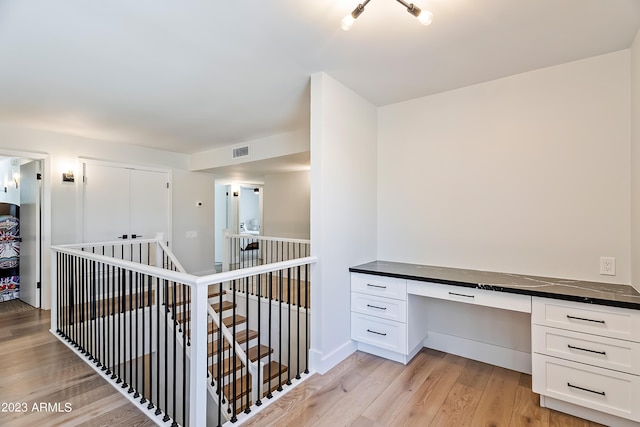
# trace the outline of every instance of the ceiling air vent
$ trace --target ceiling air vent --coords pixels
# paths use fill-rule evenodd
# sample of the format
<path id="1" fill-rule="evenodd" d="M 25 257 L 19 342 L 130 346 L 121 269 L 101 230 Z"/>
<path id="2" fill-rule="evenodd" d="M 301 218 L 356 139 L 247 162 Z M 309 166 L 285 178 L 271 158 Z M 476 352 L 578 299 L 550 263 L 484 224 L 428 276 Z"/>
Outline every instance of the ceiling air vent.
<path id="1" fill-rule="evenodd" d="M 249 147 L 247 146 L 243 146 L 245 147 L 235 148 L 234 147 L 232 157 L 233 159 L 241 157 L 248 156 L 249 154 Z"/>

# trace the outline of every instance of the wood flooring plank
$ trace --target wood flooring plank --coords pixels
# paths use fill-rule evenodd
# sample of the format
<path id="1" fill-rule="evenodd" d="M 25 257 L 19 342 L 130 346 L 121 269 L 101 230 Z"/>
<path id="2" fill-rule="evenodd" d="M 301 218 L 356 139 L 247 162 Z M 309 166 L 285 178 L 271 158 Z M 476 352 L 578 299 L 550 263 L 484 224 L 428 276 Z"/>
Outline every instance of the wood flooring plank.
<path id="1" fill-rule="evenodd" d="M 442 404 L 445 400 L 467 364 L 468 360 L 464 358 L 450 354 L 446 354 L 445 357 L 432 359 L 436 361 L 433 370 L 427 378 L 415 393 L 410 401 L 403 405 L 402 410 L 393 421 L 393 425 L 412 426 L 426 426 L 430 424 L 433 419 L 438 413 Z"/>
<path id="2" fill-rule="evenodd" d="M 490 426 L 494 427 L 509 426 L 511 420 L 516 391 L 520 380 L 518 372 L 495 366 L 492 371 L 491 375 L 482 395 L 481 399 L 475 412 L 471 426 Z"/>
<path id="3" fill-rule="evenodd" d="M 394 420 L 401 416 L 404 411 L 407 404 L 411 406 L 414 404 L 413 400 L 417 395 L 416 391 L 420 389 L 436 366 L 438 361 L 442 361 L 443 359 L 433 357 L 423 352 L 419 352 L 414 358 L 397 377 L 393 379 L 387 388 L 373 402 L 362 414 L 366 417 L 375 420 L 384 425 L 391 425 Z M 392 406 L 388 402 L 395 402 Z"/>
<path id="4" fill-rule="evenodd" d="M 431 422 L 431 426 L 451 426 L 462 427 L 471 425 L 473 418 L 481 396 L 474 388 L 464 385 L 457 381 L 451 389 L 444 402 L 440 406 L 436 415 Z"/>
<path id="5" fill-rule="evenodd" d="M 539 396 L 532 392 L 530 384 L 526 385 L 526 379 L 524 387 L 522 377 L 532 378 L 528 375 L 522 374 L 516 392 L 510 425 L 538 427 L 549 426 L 549 415 L 550 409 L 539 407 Z"/>
<path id="6" fill-rule="evenodd" d="M 486 386 L 494 366 L 485 363 L 473 360 L 469 360 L 466 365 L 458 380 L 458 383 L 482 391 Z"/>
<path id="7" fill-rule="evenodd" d="M 388 378 L 394 378 L 404 368 L 401 364 L 391 361 L 385 360 L 359 384 L 355 388 L 349 392 L 335 405 L 321 417 L 317 417 L 309 424 L 316 427 L 344 425 L 350 425 L 356 421 L 368 407 L 362 403 L 372 401 L 382 394 L 388 386 Z"/>

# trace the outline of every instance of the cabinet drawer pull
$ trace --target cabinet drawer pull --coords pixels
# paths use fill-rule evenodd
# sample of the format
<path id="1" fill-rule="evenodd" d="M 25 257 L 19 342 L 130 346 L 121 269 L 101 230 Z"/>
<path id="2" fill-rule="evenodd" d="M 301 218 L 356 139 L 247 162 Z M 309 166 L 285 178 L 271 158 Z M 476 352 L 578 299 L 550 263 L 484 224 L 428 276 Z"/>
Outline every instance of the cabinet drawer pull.
<path id="1" fill-rule="evenodd" d="M 604 355 L 606 355 L 606 352 L 604 351 L 600 351 L 588 349 L 577 347 L 571 345 L 567 345 L 569 349 L 578 350 L 593 353 Z"/>
<path id="2" fill-rule="evenodd" d="M 583 321 L 592 322 L 596 323 L 605 324 L 605 321 L 603 320 L 597 320 L 585 318 L 577 317 L 569 315 L 567 315 L 565 316 L 569 319 L 579 320 Z"/>
<path id="3" fill-rule="evenodd" d="M 475 298 L 475 296 L 473 295 L 467 295 L 458 293 L 450 292 L 449 291 L 449 295 L 462 297 L 471 298 Z"/>
<path id="4" fill-rule="evenodd" d="M 572 383 L 567 383 L 567 385 L 568 387 L 577 389 L 588 392 L 604 396 L 606 395 L 604 391 L 600 392 L 601 391 L 596 391 L 581 387 L 570 384 Z"/>
<path id="5" fill-rule="evenodd" d="M 368 304 L 367 303 L 367 307 L 368 307 L 381 310 L 387 310 L 387 308 L 385 307 L 381 307 Z"/>
<path id="6" fill-rule="evenodd" d="M 371 287 L 383 289 L 386 289 L 386 286 L 374 285 L 368 283 L 366 286 Z"/>
<path id="7" fill-rule="evenodd" d="M 388 335 L 386 333 L 382 333 L 370 330 L 371 329 L 367 329 L 367 332 L 383 336 L 384 336 Z"/>

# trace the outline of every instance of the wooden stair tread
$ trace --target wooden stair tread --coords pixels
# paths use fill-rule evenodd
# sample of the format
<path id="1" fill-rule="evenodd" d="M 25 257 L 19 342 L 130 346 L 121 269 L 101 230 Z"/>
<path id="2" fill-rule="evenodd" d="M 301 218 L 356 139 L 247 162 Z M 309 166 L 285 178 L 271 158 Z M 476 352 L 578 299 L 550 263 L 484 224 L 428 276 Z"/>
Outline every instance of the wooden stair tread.
<path id="1" fill-rule="evenodd" d="M 183 319 L 190 320 L 190 311 L 182 311 L 176 314 L 176 321 L 180 322 L 181 324 L 184 320 Z M 228 310 L 233 308 L 234 306 L 233 302 L 223 301 L 222 306 L 222 311 Z M 220 312 L 219 307 L 220 309 L 220 304 L 219 302 L 217 303 L 211 304 L 212 308 L 218 313 Z"/>
<path id="2" fill-rule="evenodd" d="M 239 344 L 243 344 L 254 339 L 258 337 L 258 332 L 253 330 L 248 330 L 248 341 L 247 336 L 246 330 L 236 332 L 236 340 Z M 208 355 L 211 356 L 218 352 L 218 342 L 217 338 L 214 342 L 209 342 L 208 349 Z M 229 350 L 229 343 L 225 340 L 223 340 L 224 345 L 223 346 L 223 351 Z"/>
<path id="3" fill-rule="evenodd" d="M 241 359 L 236 356 L 235 361 L 235 366 L 233 360 L 233 354 L 223 360 L 222 367 L 222 375 L 225 376 L 231 374 L 234 370 L 247 369 L 243 365 Z M 258 358 L 258 351 L 263 357 L 274 351 L 272 349 L 266 346 L 262 345 L 260 347 L 256 346 L 249 349 L 248 354 L 248 358 L 254 363 Z M 210 371 L 214 374 L 215 378 L 218 374 L 218 362 L 208 367 Z"/>
<path id="4" fill-rule="evenodd" d="M 227 317 L 228 318 L 223 318 L 223 323 L 229 328 L 231 333 L 233 333 L 231 326 L 232 326 L 234 322 L 234 317 L 235 319 L 236 325 L 242 324 L 246 322 L 246 318 L 244 316 L 236 315 L 235 317 L 231 316 Z M 218 329 L 211 320 L 208 324 L 208 336 L 218 331 Z M 190 329 L 186 329 L 186 333 L 190 337 Z M 244 330 L 236 331 L 236 334 L 242 333 Z"/>
<path id="5" fill-rule="evenodd" d="M 266 383 L 278 377 L 279 368 L 282 368 L 282 374 L 286 373 L 289 368 L 285 365 L 281 365 L 275 360 L 264 366 L 263 373 L 263 382 Z M 235 396 L 235 400 L 239 400 L 252 390 L 251 380 L 249 382 L 249 386 L 248 391 L 246 385 L 246 375 L 237 378 L 237 383 Z M 227 398 L 233 394 L 233 383 L 231 382 L 223 386 L 224 394 Z M 265 396 L 268 391 L 274 392 L 278 388 L 278 384 L 274 384 L 269 391 L 266 387 L 263 390 Z M 269 370 L 270 365 L 272 373 L 271 378 L 267 378 Z"/>

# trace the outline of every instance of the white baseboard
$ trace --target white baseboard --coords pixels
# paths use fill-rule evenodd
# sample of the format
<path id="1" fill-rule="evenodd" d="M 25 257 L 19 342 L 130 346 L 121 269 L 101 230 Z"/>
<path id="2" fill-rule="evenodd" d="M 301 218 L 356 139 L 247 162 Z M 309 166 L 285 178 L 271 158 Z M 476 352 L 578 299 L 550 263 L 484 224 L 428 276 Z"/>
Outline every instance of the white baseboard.
<path id="1" fill-rule="evenodd" d="M 640 427 L 640 423 L 631 420 L 625 419 L 598 411 L 594 410 L 590 408 L 577 405 L 546 396 L 540 395 L 540 406 L 555 410 L 588 420 L 608 426 L 625 427 Z"/>
<path id="2" fill-rule="evenodd" d="M 425 347 L 453 354 L 524 373 L 531 374 L 532 358 L 530 353 L 507 348 L 463 338 L 435 332 L 429 331 L 427 336 L 423 342 Z"/>
<path id="3" fill-rule="evenodd" d="M 324 374 L 357 350 L 357 344 L 350 340 L 327 355 L 324 355 L 318 351 L 313 349 L 309 350 L 309 360 L 310 370 L 311 370 L 320 374 Z"/>

